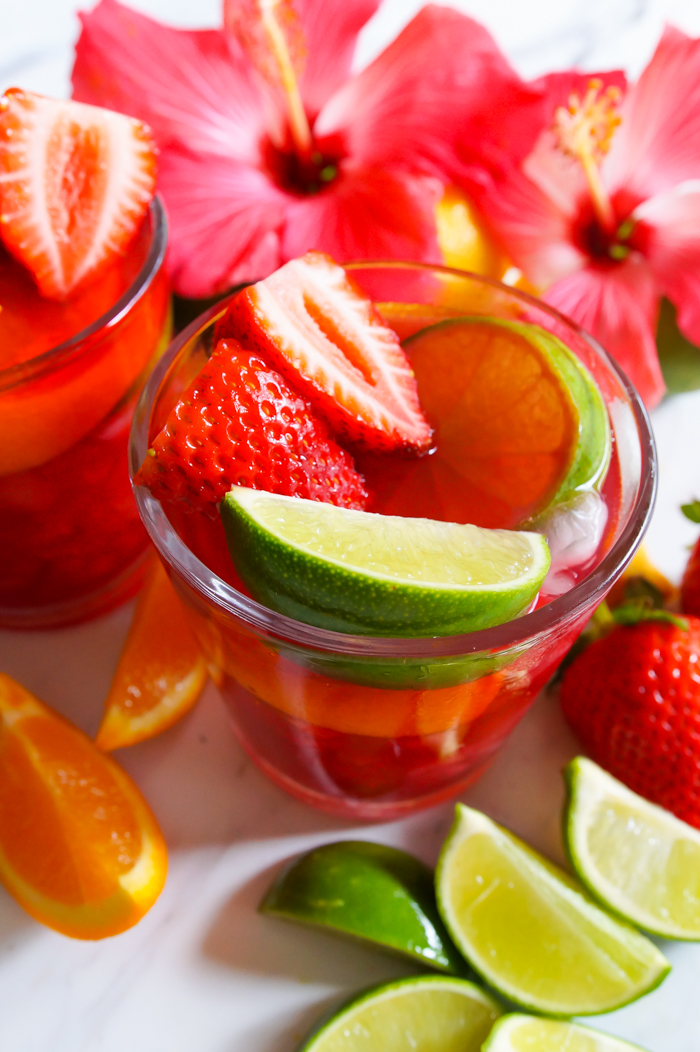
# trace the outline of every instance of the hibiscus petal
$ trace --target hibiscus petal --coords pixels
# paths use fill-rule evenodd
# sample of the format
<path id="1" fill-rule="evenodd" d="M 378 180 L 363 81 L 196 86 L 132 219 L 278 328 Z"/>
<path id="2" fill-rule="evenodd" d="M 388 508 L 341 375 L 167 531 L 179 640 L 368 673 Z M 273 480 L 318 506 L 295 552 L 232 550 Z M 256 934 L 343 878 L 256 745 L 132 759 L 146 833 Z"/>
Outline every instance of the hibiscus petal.
<path id="1" fill-rule="evenodd" d="M 699 176 L 698 159 L 700 155 L 700 40 L 693 40 L 674 28 L 667 28 L 650 62 L 635 85 L 629 90 L 622 108 L 622 123 L 615 135 L 611 151 L 605 163 L 605 177 L 611 189 L 624 188 L 639 201 L 670 189 L 676 184 Z"/>
<path id="2" fill-rule="evenodd" d="M 543 288 L 586 265 L 587 257 L 571 242 L 575 200 L 567 201 L 563 194 L 558 201 L 549 195 L 518 169 L 475 198 L 480 210 L 514 264 L 520 268 L 534 286 Z"/>
<path id="3" fill-rule="evenodd" d="M 208 297 L 224 291 L 235 284 L 259 279 L 276 269 L 281 263 L 279 230 L 282 226 L 289 196 L 276 188 L 259 169 L 211 155 L 195 155 L 178 145 L 163 149 L 160 159 L 160 188 L 167 207 L 171 232 L 168 260 L 175 291 L 183 296 L 197 298 Z"/>
<path id="4" fill-rule="evenodd" d="M 643 259 L 635 254 L 622 263 L 605 268 L 590 266 L 557 282 L 547 292 L 544 299 L 589 331 L 616 360 L 635 385 L 648 408 L 654 407 L 664 395 L 665 387 L 657 356 L 654 333 L 659 298 L 651 270 Z"/>
<path id="5" fill-rule="evenodd" d="M 312 118 L 318 113 L 324 104 L 349 76 L 357 35 L 361 29 L 378 8 L 380 0 L 295 0 L 295 7 L 303 27 L 307 46 L 307 55 L 304 71 L 300 81 L 300 89 L 306 108 Z"/>
<path id="6" fill-rule="evenodd" d="M 74 98 L 129 114 L 150 124 L 161 149 L 172 141 L 180 141 L 194 151 L 205 151 L 255 164 L 264 127 L 262 94 L 251 78 L 249 64 L 236 41 L 222 30 L 194 31 L 169 28 L 112 0 L 103 0 L 92 11 L 80 13 L 83 29 L 76 46 L 76 59 L 72 75 Z"/>
<path id="7" fill-rule="evenodd" d="M 327 252 L 340 262 L 364 259 L 397 259 L 441 263 L 442 257 L 437 241 L 434 209 L 442 193 L 442 185 L 437 180 L 384 169 L 360 168 L 342 172 L 333 185 L 317 195 L 293 200 L 288 206 L 282 242 L 284 259 L 297 257 L 310 249 L 318 249 Z"/>
<path id="8" fill-rule="evenodd" d="M 694 179 L 679 185 L 669 192 L 652 197 L 637 208 L 634 214 L 642 226 L 643 251 L 662 291 L 678 307 L 677 322 L 684 335 L 694 344 L 700 345 L 700 180 Z"/>
<path id="9" fill-rule="evenodd" d="M 321 111 L 315 127 L 316 135 L 342 139 L 346 150 L 359 164 L 374 167 L 398 165 L 443 177 L 479 181 L 484 170 L 503 170 L 527 155 L 541 127 L 540 91 L 526 86 L 509 65 L 486 30 L 456 10 L 430 5 L 424 7 L 385 51 L 371 65 L 340 89 Z"/>

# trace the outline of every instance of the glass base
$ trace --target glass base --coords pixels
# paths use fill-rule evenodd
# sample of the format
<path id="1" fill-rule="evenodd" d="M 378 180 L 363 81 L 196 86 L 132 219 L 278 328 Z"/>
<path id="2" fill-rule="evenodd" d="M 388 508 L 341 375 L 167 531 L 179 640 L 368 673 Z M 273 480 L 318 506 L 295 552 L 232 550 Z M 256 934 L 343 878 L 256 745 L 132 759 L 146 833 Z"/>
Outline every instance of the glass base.
<path id="1" fill-rule="evenodd" d="M 65 601 L 33 607 L 0 607 L 0 629 L 26 631 L 59 629 L 80 623 L 108 613 L 134 596 L 140 589 L 153 556 L 153 550 L 149 545 L 132 564 L 106 586 L 94 592 Z"/>
<path id="2" fill-rule="evenodd" d="M 330 795 L 305 786 L 281 772 L 278 768 L 267 762 L 246 740 L 233 718 L 229 717 L 234 734 L 248 756 L 261 772 L 280 788 L 305 804 L 337 817 L 377 823 L 396 820 L 440 804 L 454 797 L 477 781 L 488 768 L 495 757 L 490 755 L 460 779 L 435 791 L 410 799 L 375 802 L 370 800 Z"/>

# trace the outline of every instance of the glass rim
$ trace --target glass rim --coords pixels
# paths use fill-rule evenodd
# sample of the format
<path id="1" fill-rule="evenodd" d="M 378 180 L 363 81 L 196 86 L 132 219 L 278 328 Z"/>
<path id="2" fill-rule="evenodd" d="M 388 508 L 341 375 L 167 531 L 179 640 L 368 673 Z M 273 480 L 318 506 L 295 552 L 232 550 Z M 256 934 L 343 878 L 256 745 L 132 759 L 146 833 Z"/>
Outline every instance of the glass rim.
<path id="1" fill-rule="evenodd" d="M 547 314 L 582 338 L 618 380 L 630 402 L 640 442 L 641 466 L 640 482 L 624 529 L 596 568 L 565 593 L 541 607 L 502 624 L 466 634 L 443 636 L 393 637 L 358 635 L 318 628 L 276 612 L 238 591 L 202 563 L 177 535 L 159 503 L 144 486 L 132 487 L 142 521 L 159 553 L 193 589 L 224 612 L 240 620 L 264 636 L 305 648 L 368 658 L 425 659 L 445 658 L 515 646 L 568 624 L 600 600 L 631 559 L 649 523 L 655 502 L 657 486 L 657 465 L 655 444 L 648 413 L 628 376 L 593 337 L 573 321 L 535 297 L 490 278 L 449 267 L 419 263 L 377 260 L 343 264 L 349 270 L 378 269 L 413 269 L 469 278 L 506 292 Z M 141 394 L 132 423 L 129 450 L 129 468 L 131 480 L 146 456 L 151 412 L 162 381 L 180 350 L 222 313 L 233 298 L 235 291 L 208 309 L 178 335 L 157 364 Z"/>
<path id="2" fill-rule="evenodd" d="M 32 358 L 0 370 L 0 390 L 6 390 L 18 384 L 32 380 L 47 372 L 56 364 L 65 362 L 85 349 L 84 344 L 97 332 L 116 325 L 122 318 L 144 294 L 163 263 L 167 246 L 168 225 L 164 205 L 156 194 L 149 204 L 148 216 L 152 225 L 151 243 L 142 267 L 132 282 L 119 299 L 105 312 L 83 329 L 66 340 Z"/>

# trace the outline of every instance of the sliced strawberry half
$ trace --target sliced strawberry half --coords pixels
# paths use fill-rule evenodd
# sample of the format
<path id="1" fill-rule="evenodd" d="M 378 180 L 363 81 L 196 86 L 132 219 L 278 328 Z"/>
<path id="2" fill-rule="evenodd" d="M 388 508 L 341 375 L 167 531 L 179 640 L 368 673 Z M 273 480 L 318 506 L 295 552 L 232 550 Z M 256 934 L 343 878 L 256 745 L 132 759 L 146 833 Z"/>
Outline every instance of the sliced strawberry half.
<path id="1" fill-rule="evenodd" d="M 373 305 L 336 262 L 325 253 L 311 252 L 286 264 L 268 278 L 240 292 L 219 324 L 217 335 L 236 337 L 245 347 L 256 348 L 285 374 L 327 419 L 335 432 L 353 443 L 375 450 L 426 450 L 431 442 L 431 428 L 421 412 L 414 375 L 396 334 L 383 323 Z"/>
<path id="2" fill-rule="evenodd" d="M 217 519 L 217 504 L 234 484 L 361 509 L 367 505 L 367 492 L 349 454 L 329 436 L 327 424 L 316 416 L 308 403 L 256 352 L 242 349 L 235 340 L 222 340 L 169 416 L 163 429 L 156 437 L 134 482 L 147 486 L 160 501 L 181 501 Z"/>
<path id="3" fill-rule="evenodd" d="M 44 298 L 63 299 L 116 255 L 125 252 L 139 226 L 155 190 L 156 169 L 155 146 L 145 125 L 124 115 L 73 101 L 57 100 L 12 88 L 0 100 L 0 236 L 8 250 L 31 271 Z"/>

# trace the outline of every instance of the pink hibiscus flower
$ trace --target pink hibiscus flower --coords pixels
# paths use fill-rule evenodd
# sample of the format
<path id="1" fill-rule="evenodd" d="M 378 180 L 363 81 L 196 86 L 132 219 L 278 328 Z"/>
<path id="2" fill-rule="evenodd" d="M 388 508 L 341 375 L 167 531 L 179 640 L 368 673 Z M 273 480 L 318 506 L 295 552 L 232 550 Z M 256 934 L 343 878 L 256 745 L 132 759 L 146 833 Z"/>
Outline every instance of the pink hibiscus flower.
<path id="1" fill-rule="evenodd" d="M 104 0 L 84 15 L 73 74 L 74 98 L 137 116 L 152 127 L 160 149 L 160 189 L 168 209 L 171 226 L 170 265 L 176 291 L 190 297 L 210 296 L 242 281 L 257 279 L 311 248 L 323 249 L 338 259 L 391 258 L 441 262 L 433 212 L 446 184 L 458 177 L 478 186 L 522 159 L 532 147 L 541 124 L 542 91 L 523 84 L 482 27 L 454 10 L 433 6 L 424 8 L 385 52 L 358 76 L 348 79 L 357 32 L 378 7 L 378 0 L 293 0 L 240 0 L 226 0 L 224 30 L 182 31 L 162 25 L 111 0 Z"/>
<path id="2" fill-rule="evenodd" d="M 543 79 L 550 98 L 548 126 L 523 164 L 479 194 L 479 204 L 511 259 L 534 285 L 545 292 L 543 298 L 592 332 L 628 373 L 650 408 L 659 402 L 665 389 L 656 351 L 655 330 L 662 295 L 676 305 L 678 326 L 691 343 L 700 344 L 700 43 L 669 27 L 639 81 L 627 90 L 618 74 L 591 82 L 589 76 L 562 74 Z"/>

